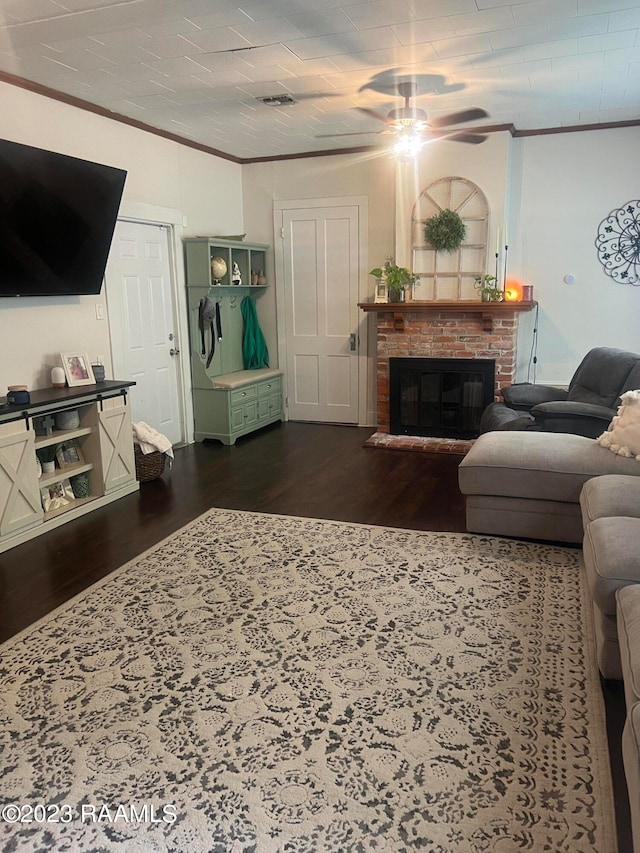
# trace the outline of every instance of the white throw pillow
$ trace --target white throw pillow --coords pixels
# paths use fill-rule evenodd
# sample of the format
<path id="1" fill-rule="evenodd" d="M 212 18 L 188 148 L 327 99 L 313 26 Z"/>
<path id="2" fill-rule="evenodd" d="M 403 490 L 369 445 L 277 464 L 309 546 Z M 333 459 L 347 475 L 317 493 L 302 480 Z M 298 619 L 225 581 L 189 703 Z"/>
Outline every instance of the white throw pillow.
<path id="1" fill-rule="evenodd" d="M 629 458 L 634 458 L 640 461 L 640 390 L 630 390 L 621 395 L 621 403 L 607 430 L 598 437 L 597 443 L 619 455 Z"/>

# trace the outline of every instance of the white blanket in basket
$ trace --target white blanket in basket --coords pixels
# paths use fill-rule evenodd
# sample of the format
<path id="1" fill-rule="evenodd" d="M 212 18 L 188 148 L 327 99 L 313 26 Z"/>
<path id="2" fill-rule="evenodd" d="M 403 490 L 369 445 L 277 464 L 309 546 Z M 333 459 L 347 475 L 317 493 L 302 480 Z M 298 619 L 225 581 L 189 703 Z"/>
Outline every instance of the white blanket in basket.
<path id="1" fill-rule="evenodd" d="M 172 445 L 168 438 L 143 422 L 132 423 L 134 442 L 138 444 L 143 454 L 146 454 L 157 451 L 164 453 L 173 461 L 174 455 Z"/>

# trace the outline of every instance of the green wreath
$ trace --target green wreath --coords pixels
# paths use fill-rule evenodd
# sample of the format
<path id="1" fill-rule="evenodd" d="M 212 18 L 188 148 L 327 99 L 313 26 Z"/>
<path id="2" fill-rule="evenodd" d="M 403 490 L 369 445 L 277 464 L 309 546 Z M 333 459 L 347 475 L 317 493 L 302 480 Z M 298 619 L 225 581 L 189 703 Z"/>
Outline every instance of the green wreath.
<path id="1" fill-rule="evenodd" d="M 437 214 L 426 220 L 424 227 L 425 240 L 437 251 L 452 252 L 459 248 L 466 234 L 466 227 L 461 218 L 456 212 L 449 209 L 443 209 Z"/>

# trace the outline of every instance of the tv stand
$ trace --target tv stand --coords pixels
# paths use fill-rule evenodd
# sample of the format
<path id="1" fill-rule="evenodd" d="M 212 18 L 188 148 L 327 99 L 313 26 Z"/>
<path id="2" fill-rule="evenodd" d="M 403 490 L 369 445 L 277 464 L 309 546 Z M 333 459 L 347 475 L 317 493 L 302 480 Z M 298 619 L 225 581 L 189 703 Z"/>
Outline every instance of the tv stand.
<path id="1" fill-rule="evenodd" d="M 136 479 L 130 408 L 127 403 L 127 391 L 135 382 L 110 380 L 93 385 L 59 389 L 46 389 L 31 392 L 29 405 L 0 404 L 0 552 L 5 551 L 135 491 L 140 487 Z M 89 495 L 74 499 L 54 509 L 45 512 L 41 491 L 53 488 L 79 473 L 89 477 Z M 70 443 L 79 450 L 80 459 L 39 477 L 36 450 L 60 445 L 65 442 Z M 47 430 L 47 425 L 57 414 L 74 409 L 78 411 L 79 424 L 76 428 Z"/>

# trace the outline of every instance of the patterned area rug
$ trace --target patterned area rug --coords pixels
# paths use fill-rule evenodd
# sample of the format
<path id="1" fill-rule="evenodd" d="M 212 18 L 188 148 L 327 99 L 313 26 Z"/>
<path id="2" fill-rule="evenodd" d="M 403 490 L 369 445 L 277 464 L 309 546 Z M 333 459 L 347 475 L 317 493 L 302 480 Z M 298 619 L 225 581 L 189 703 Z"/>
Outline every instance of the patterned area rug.
<path id="1" fill-rule="evenodd" d="M 615 831 L 602 705 L 577 550 L 470 535 L 429 533 L 214 509 L 0 647 L 0 747 L 2 758 L 0 845 L 4 851 L 214 851 L 218 853 L 287 853 L 531 851 L 614 852 Z"/>

